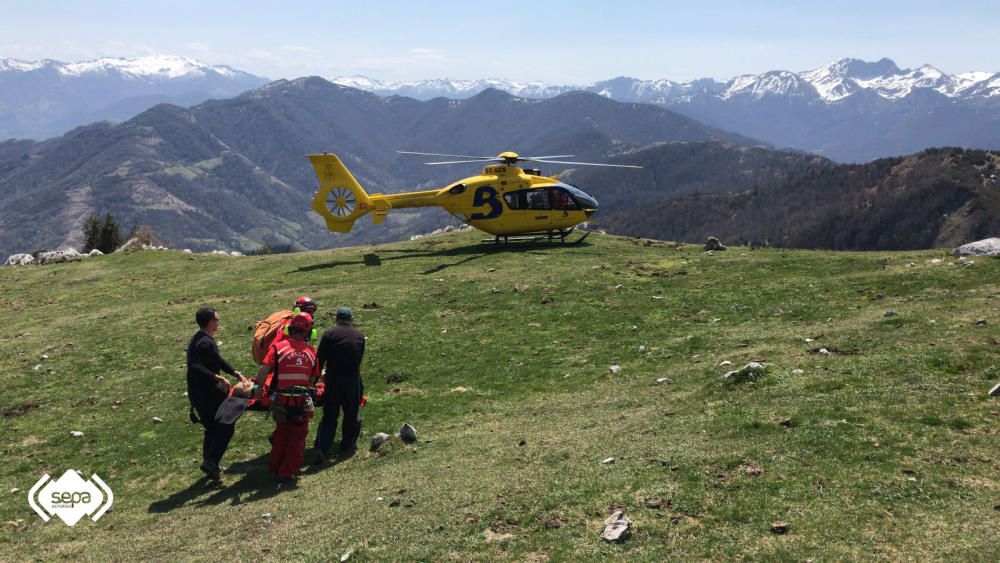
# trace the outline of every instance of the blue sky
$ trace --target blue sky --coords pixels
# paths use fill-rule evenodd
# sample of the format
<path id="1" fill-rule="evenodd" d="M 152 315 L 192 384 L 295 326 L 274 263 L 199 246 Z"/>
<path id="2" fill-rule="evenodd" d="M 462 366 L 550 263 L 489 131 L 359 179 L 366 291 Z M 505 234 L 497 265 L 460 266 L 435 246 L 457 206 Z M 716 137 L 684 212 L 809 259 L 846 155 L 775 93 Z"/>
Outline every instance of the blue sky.
<path id="1" fill-rule="evenodd" d="M 102 1 L 0 0 L 0 57 L 74 61 L 106 56 L 137 56 L 153 53 L 180 54 L 274 78 L 361 74 L 385 80 L 497 77 L 565 83 L 583 83 L 622 75 L 683 80 L 706 76 L 727 79 L 735 75 L 775 69 L 806 70 L 845 56 L 874 60 L 887 56 L 906 68 L 928 63 L 950 73 L 977 70 L 1000 71 L 1000 11 L 994 1 L 830 1 L 823 3 L 773 1 L 663 2 L 643 1 L 536 1 L 522 3 L 394 0 L 287 4 L 261 1 L 162 0 Z"/>

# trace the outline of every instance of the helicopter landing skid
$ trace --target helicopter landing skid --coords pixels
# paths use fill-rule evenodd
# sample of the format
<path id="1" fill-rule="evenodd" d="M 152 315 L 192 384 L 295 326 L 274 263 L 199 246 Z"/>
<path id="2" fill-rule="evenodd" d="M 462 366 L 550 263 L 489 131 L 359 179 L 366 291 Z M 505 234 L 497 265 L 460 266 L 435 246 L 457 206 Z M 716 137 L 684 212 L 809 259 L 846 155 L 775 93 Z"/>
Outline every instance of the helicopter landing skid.
<path id="1" fill-rule="evenodd" d="M 492 238 L 481 239 L 481 243 L 492 243 L 496 244 L 513 242 L 556 241 L 564 245 L 577 245 L 582 243 L 590 233 L 589 231 L 584 232 L 583 236 L 574 241 L 567 242 L 567 238 L 575 229 L 575 227 L 565 230 L 560 230 L 532 233 L 528 233 L 517 235 L 499 235 Z"/>

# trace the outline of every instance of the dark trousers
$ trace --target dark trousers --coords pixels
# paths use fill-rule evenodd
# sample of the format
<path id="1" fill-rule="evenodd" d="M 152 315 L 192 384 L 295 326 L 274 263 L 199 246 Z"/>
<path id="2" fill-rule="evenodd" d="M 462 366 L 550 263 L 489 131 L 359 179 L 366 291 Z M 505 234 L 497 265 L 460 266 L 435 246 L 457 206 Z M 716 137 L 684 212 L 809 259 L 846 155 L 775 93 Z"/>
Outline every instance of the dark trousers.
<path id="1" fill-rule="evenodd" d="M 227 449 L 235 429 L 234 424 L 222 424 L 215 421 L 215 413 L 227 396 L 221 392 L 213 389 L 192 398 L 192 403 L 205 429 L 203 443 L 203 460 L 217 466 L 220 462 Z"/>
<path id="2" fill-rule="evenodd" d="M 329 450 L 332 446 L 335 438 L 338 419 L 342 409 L 344 414 L 342 426 L 341 450 L 354 449 L 361 430 L 360 404 L 362 392 L 362 386 L 360 378 L 332 378 L 325 379 L 325 394 L 323 408 L 323 416 L 319 424 L 314 446 L 323 451 Z"/>

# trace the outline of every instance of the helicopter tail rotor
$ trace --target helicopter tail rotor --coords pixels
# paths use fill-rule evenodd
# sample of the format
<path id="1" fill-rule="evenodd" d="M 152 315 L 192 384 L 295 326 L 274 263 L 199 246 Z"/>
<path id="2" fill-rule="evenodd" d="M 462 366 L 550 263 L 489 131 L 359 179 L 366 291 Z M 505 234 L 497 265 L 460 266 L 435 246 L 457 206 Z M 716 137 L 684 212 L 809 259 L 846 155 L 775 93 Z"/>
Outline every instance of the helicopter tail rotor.
<path id="1" fill-rule="evenodd" d="M 310 154 L 309 157 L 320 181 L 320 187 L 312 201 L 312 208 L 324 218 L 327 228 L 331 231 L 344 233 L 349 232 L 357 219 L 370 212 L 375 211 L 373 218 L 376 224 L 382 223 L 391 204 L 383 200 L 374 202 L 335 154 Z"/>

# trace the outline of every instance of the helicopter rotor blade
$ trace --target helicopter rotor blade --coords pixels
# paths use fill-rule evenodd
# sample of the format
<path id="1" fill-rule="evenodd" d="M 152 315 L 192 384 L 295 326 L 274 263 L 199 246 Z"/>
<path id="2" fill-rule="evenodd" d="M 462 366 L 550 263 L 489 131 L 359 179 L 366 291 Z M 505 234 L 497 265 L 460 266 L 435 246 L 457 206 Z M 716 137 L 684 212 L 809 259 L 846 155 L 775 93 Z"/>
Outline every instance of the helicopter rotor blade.
<path id="1" fill-rule="evenodd" d="M 516 160 L 523 161 L 536 161 L 539 159 L 545 159 L 568 158 L 574 158 L 576 155 L 548 155 L 546 156 L 534 156 L 520 157 Z"/>
<path id="2" fill-rule="evenodd" d="M 446 161 L 434 162 L 427 162 L 423 164 L 430 165 L 438 165 L 461 164 L 473 163 L 488 162 L 502 162 L 504 159 L 493 158 L 488 159 L 472 160 Z"/>
<path id="3" fill-rule="evenodd" d="M 434 156 L 445 157 L 460 158 L 476 160 L 480 160 L 495 159 L 495 156 L 482 156 L 462 155 L 420 152 L 402 151 L 395 151 L 400 154 L 418 155 L 425 156 Z"/>
<path id="4" fill-rule="evenodd" d="M 540 160 L 537 159 L 532 162 L 537 162 L 553 164 L 579 165 L 586 166 L 613 167 L 626 168 L 641 169 L 643 166 L 629 165 L 623 165 L 599 163 L 576 162 L 570 161 Z"/>

